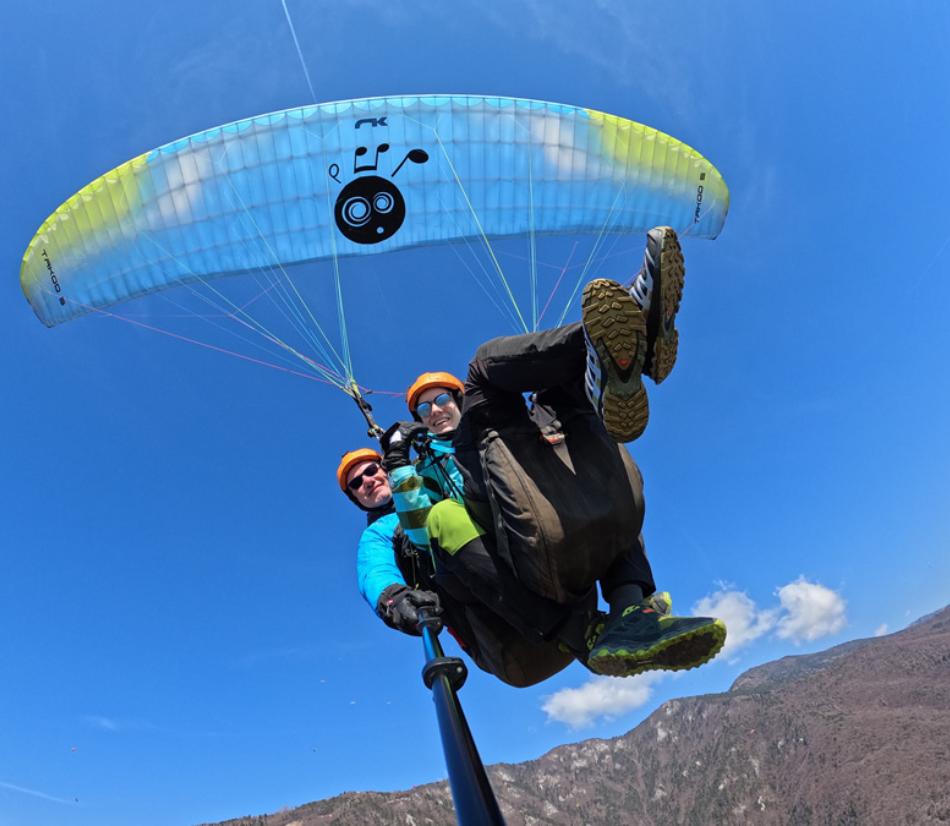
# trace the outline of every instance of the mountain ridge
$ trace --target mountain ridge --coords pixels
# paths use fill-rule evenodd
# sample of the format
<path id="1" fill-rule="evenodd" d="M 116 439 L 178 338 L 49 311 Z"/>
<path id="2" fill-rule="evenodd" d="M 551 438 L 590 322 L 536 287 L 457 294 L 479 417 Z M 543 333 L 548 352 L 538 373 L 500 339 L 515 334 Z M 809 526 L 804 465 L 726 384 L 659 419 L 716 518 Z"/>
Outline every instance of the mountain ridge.
<path id="1" fill-rule="evenodd" d="M 509 826 L 574 826 L 756 824 L 790 826 L 837 826 L 950 824 L 950 605 L 893 634 L 843 643 L 821 652 L 783 657 L 741 673 L 727 692 L 668 700 L 630 732 L 611 739 L 592 739 L 556 747 L 536 759 L 517 764 L 495 764 L 487 770 Z M 397 793 L 350 792 L 279 813 L 228 820 L 215 826 L 374 826 L 378 824 L 455 824 L 448 784 L 442 780 Z"/>

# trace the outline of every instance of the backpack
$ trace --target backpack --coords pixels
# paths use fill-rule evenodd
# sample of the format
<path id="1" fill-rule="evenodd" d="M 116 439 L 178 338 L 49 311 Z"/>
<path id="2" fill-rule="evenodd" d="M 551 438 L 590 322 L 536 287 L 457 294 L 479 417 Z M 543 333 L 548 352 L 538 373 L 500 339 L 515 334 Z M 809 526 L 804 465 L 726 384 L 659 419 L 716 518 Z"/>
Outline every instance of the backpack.
<path id="1" fill-rule="evenodd" d="M 552 409 L 536 403 L 526 415 L 478 433 L 477 451 L 458 449 L 456 456 L 464 475 L 466 504 L 475 519 L 495 536 L 496 552 L 525 588 L 556 602 L 571 606 L 587 600 L 596 583 L 639 536 L 643 521 L 644 505 L 641 473 L 625 448 L 612 440 L 593 411 L 575 411 L 561 423 Z"/>

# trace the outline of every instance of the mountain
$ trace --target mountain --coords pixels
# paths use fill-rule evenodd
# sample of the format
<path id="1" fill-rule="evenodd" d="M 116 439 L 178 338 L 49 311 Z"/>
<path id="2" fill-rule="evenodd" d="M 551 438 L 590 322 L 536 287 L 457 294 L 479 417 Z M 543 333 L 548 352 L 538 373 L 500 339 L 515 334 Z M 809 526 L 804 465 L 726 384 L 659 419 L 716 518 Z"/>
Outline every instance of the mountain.
<path id="1" fill-rule="evenodd" d="M 816 654 L 786 657 L 743 673 L 726 693 L 668 701 L 628 734 L 608 740 L 595 739 L 556 748 L 540 758 L 516 765 L 496 764 L 488 771 L 509 826 L 575 825 L 702 826 L 729 824 L 800 826 L 950 825 L 950 605 L 889 636 L 850 642 Z M 448 784 L 440 782 L 397 793 L 348 793 L 279 813 L 231 820 L 219 826 L 349 826 L 455 824 Z"/>

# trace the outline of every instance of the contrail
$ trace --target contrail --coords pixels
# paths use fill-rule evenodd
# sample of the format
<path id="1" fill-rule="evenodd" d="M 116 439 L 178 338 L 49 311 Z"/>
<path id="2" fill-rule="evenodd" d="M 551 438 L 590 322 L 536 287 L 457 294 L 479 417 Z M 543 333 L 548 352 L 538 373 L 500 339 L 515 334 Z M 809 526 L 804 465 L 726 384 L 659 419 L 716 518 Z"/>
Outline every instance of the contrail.
<path id="1" fill-rule="evenodd" d="M 8 789 L 17 792 L 43 799 L 63 804 L 73 805 L 75 801 L 60 798 L 38 791 L 26 788 L 0 780 L 0 788 Z"/>

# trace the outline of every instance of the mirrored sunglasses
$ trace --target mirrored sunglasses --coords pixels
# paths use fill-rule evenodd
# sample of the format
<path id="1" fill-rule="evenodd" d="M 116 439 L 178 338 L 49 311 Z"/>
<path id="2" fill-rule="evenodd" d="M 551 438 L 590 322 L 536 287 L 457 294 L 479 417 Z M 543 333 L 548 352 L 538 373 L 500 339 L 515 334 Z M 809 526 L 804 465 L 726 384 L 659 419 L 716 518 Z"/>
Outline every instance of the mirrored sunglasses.
<path id="1" fill-rule="evenodd" d="M 454 401 L 453 396 L 448 392 L 443 392 L 436 396 L 431 401 L 423 402 L 417 405 L 416 411 L 420 418 L 426 418 L 432 413 L 433 405 L 437 406 L 443 409 L 451 402 Z"/>

